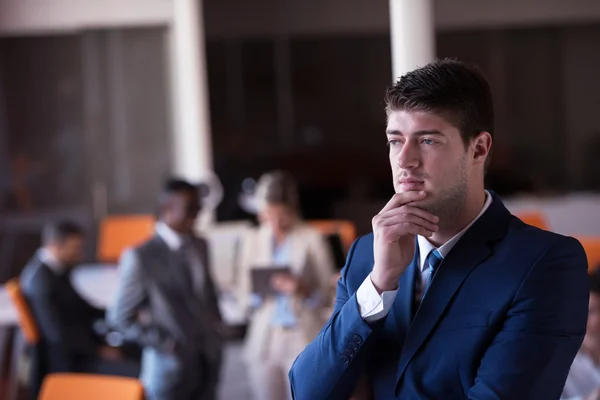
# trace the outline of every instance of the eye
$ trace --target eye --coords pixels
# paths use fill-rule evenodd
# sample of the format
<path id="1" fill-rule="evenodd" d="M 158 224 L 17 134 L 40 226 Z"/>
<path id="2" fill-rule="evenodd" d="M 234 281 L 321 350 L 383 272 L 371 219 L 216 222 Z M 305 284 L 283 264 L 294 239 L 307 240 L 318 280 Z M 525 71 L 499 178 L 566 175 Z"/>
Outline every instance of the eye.
<path id="1" fill-rule="evenodd" d="M 394 147 L 396 147 L 402 143 L 398 140 L 394 139 L 391 139 L 387 141 L 387 146 L 391 148 Z"/>
<path id="2" fill-rule="evenodd" d="M 421 142 L 422 143 L 428 145 L 432 145 L 436 143 L 434 140 L 427 138 L 423 138 Z"/>

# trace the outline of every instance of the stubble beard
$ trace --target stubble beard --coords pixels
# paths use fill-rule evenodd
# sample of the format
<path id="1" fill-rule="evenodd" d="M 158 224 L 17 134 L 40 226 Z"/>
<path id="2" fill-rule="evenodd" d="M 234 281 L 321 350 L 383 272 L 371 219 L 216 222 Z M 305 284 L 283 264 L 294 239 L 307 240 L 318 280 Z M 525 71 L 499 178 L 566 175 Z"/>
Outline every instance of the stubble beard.
<path id="1" fill-rule="evenodd" d="M 415 204 L 415 206 L 424 210 L 438 217 L 440 229 L 444 226 L 451 225 L 454 220 L 460 215 L 461 210 L 464 206 L 468 197 L 468 188 L 466 167 L 463 161 L 447 178 L 453 181 L 452 185 L 443 188 L 437 192 L 434 199 L 430 202 L 425 199 L 422 204 Z"/>

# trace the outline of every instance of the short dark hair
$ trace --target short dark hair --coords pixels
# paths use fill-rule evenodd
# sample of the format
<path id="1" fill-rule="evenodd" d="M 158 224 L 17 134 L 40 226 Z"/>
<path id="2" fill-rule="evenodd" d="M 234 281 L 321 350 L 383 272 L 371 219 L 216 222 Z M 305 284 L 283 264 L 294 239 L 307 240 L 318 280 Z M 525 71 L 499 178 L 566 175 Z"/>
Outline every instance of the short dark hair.
<path id="1" fill-rule="evenodd" d="M 599 268 L 595 268 L 593 272 L 589 275 L 589 282 L 590 292 L 600 295 L 600 265 Z"/>
<path id="2" fill-rule="evenodd" d="M 84 230 L 80 226 L 75 223 L 71 221 L 65 220 L 61 220 L 54 222 L 48 223 L 44 228 L 42 234 L 42 241 L 43 245 L 47 245 L 51 243 L 62 243 L 70 237 L 75 236 L 84 236 Z"/>
<path id="3" fill-rule="evenodd" d="M 176 178 L 171 178 L 166 181 L 163 187 L 163 193 L 167 194 L 184 193 L 182 192 L 198 194 L 198 187 L 187 181 L 182 179 Z"/>
<path id="4" fill-rule="evenodd" d="M 171 197 L 175 194 L 188 193 L 196 195 L 199 195 L 199 187 L 193 184 L 188 181 L 178 178 L 171 178 L 166 180 L 164 184 L 160 196 L 159 194 L 158 202 L 156 210 L 156 217 L 159 219 L 164 206 L 170 201 Z"/>
<path id="5" fill-rule="evenodd" d="M 454 59 L 440 59 L 414 70 L 404 75 L 392 86 L 388 88 L 385 97 L 386 112 L 388 116 L 392 111 L 423 111 L 439 113 L 460 131 L 465 147 L 472 138 L 485 131 L 493 135 L 494 116 L 492 95 L 490 86 L 482 72 L 474 65 L 464 63 Z"/>

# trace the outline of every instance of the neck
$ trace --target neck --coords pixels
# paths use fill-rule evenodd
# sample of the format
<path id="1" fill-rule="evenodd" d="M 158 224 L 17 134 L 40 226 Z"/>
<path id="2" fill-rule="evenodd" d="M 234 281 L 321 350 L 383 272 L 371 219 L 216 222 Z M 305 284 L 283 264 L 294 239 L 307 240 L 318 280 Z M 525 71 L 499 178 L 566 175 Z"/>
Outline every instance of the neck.
<path id="1" fill-rule="evenodd" d="M 178 227 L 170 225 L 163 221 L 161 221 L 164 225 L 165 226 L 177 234 L 182 235 L 186 235 L 191 233 L 188 230 Z"/>
<path id="2" fill-rule="evenodd" d="M 582 344 L 581 348 L 596 364 L 600 364 L 600 341 L 596 338 L 589 335 L 586 335 Z"/>
<path id="3" fill-rule="evenodd" d="M 482 186 L 471 193 L 462 205 L 450 215 L 440 220 L 439 226 L 439 230 L 432 235 L 429 239 L 431 243 L 437 246 L 440 246 L 447 242 L 453 237 L 460 232 L 474 220 L 483 208 L 486 200 L 486 194 Z"/>
<path id="4" fill-rule="evenodd" d="M 285 241 L 286 237 L 287 237 L 287 233 L 282 231 L 274 231 L 274 238 L 277 244 L 280 244 Z"/>
<path id="5" fill-rule="evenodd" d="M 67 269 L 67 265 L 58 255 L 58 251 L 51 246 L 43 247 L 43 249 L 47 255 L 42 258 L 43 262 L 53 269 L 61 271 Z"/>
<path id="6" fill-rule="evenodd" d="M 61 262 L 60 261 L 57 252 L 53 247 L 49 246 L 43 248 L 45 252 L 47 252 L 49 256 L 50 256 L 57 261 Z"/>

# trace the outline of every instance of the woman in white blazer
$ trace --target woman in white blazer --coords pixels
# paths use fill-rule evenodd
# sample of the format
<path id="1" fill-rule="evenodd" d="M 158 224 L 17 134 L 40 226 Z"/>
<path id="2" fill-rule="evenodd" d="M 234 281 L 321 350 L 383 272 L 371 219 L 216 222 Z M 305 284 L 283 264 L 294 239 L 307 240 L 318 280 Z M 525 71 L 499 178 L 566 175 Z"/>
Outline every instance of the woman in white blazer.
<path id="1" fill-rule="evenodd" d="M 257 187 L 256 196 L 260 226 L 249 233 L 243 240 L 240 255 L 239 284 L 239 298 L 242 305 L 250 311 L 250 320 L 244 352 L 252 388 L 256 400 L 285 400 L 291 398 L 287 374 L 297 356 L 317 335 L 325 322 L 322 311 L 330 300 L 330 281 L 334 271 L 333 259 L 325 238 L 317 231 L 303 222 L 300 216 L 296 181 L 287 173 L 278 171 L 262 175 Z M 287 266 L 292 273 L 275 275 L 269 284 L 278 294 L 261 297 L 253 293 L 251 274 L 252 268 L 271 268 L 276 266 Z"/>

